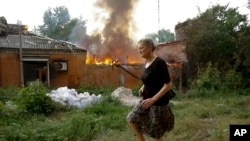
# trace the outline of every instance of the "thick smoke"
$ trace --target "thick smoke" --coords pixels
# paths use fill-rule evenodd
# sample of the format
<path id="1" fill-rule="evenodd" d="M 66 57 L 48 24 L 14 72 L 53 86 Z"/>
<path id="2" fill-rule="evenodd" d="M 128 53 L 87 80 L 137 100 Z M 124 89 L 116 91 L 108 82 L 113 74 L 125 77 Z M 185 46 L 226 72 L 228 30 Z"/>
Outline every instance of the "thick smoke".
<path id="1" fill-rule="evenodd" d="M 72 30 L 72 31 L 68 38 L 69 38 L 69 42 L 70 41 L 79 46 L 83 45 L 82 44 L 81 41 L 86 38 L 86 33 L 85 35 L 86 31 L 86 27 L 84 26 L 85 24 L 85 20 L 83 23 L 81 20 L 77 20 L 76 23 L 76 24 Z"/>
<path id="2" fill-rule="evenodd" d="M 133 38 L 133 34 L 137 31 L 136 25 L 133 19 L 133 13 L 138 0 L 98 0 L 95 4 L 96 8 L 102 10 L 102 13 L 97 13 L 93 15 L 96 22 L 100 22 L 104 25 L 102 29 L 97 29 L 88 39 L 85 43 L 85 46 L 89 53 L 95 56 L 98 60 L 102 60 L 107 57 L 114 59 L 118 59 L 121 63 L 125 63 L 130 60 L 136 60 L 141 63 L 141 59 L 135 47 L 136 43 Z"/>

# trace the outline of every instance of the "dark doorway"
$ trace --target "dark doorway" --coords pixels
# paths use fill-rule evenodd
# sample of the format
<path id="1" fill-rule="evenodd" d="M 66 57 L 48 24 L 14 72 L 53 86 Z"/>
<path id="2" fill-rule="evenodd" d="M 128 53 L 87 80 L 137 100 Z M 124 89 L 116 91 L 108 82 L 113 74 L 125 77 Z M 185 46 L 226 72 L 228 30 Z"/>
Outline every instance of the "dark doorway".
<path id="1" fill-rule="evenodd" d="M 48 80 L 47 67 L 47 62 L 43 62 L 35 61 L 36 62 L 30 61 L 24 61 L 23 64 L 23 69 L 24 81 L 24 85 L 27 86 L 30 84 L 28 83 L 35 82 L 41 82 L 45 84 L 47 84 Z"/>

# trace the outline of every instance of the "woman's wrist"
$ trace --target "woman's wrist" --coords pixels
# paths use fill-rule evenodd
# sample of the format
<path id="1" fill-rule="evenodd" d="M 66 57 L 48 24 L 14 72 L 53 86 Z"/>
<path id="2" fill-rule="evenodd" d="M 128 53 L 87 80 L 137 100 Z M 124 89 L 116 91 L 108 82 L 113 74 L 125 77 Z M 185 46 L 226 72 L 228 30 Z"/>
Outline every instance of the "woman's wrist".
<path id="1" fill-rule="evenodd" d="M 157 100 L 157 98 L 156 97 L 152 97 L 152 99 L 155 103 Z"/>

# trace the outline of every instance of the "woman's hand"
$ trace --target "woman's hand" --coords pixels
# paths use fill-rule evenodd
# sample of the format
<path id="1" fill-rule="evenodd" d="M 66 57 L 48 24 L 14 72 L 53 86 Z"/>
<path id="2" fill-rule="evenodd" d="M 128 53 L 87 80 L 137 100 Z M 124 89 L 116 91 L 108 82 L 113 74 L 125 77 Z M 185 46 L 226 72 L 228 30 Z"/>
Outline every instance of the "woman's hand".
<path id="1" fill-rule="evenodd" d="M 147 109 L 148 108 L 154 104 L 156 102 L 155 99 L 151 98 L 150 98 L 143 100 L 141 104 L 143 108 Z"/>

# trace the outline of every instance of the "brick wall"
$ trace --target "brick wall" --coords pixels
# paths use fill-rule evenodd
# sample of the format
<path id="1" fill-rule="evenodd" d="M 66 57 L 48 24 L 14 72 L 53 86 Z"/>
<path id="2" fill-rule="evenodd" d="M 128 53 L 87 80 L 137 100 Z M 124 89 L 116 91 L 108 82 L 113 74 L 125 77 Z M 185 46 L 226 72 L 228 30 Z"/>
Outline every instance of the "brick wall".
<path id="1" fill-rule="evenodd" d="M 115 66 L 107 65 L 89 65 L 85 64 L 86 54 L 49 54 L 49 62 L 51 63 L 56 60 L 60 59 L 64 59 L 68 61 L 68 71 L 58 71 L 55 79 L 50 79 L 50 87 L 58 87 L 67 86 L 71 88 L 75 88 L 80 85 L 86 86 L 109 87 L 115 87 L 122 86 L 130 88 L 134 87 L 142 83 L 141 82 L 120 68 Z M 20 70 L 19 53 L 10 53 L 6 54 L 0 54 L 0 86 L 3 87 L 15 86 L 17 87 L 21 86 L 20 77 Z M 130 71 L 138 76 L 140 76 L 142 72 L 142 65 L 124 65 L 124 67 Z"/>
<path id="2" fill-rule="evenodd" d="M 84 70 L 84 74 L 81 80 L 81 84 L 85 86 L 89 86 L 108 87 L 117 87 L 121 86 L 129 88 L 132 88 L 141 84 L 141 81 L 132 76 L 122 69 L 118 67 L 109 65 L 85 65 Z M 142 70 L 143 70 L 141 65 L 123 65 L 124 69 L 125 68 L 134 74 L 140 77 L 141 73 L 142 75 Z"/>
<path id="3" fill-rule="evenodd" d="M 68 70 L 66 71 L 57 71 L 57 76 L 55 79 L 51 79 L 51 86 L 58 87 L 64 86 L 73 87 L 78 87 L 76 86 L 80 85 L 80 80 L 84 73 L 83 71 L 85 60 L 86 55 L 84 54 L 52 54 L 54 55 L 50 55 L 50 61 L 61 59 L 63 59 L 67 60 L 68 64 Z"/>
<path id="4" fill-rule="evenodd" d="M 11 54 L 5 53 L 7 54 L 1 53 L 0 58 L 0 86 L 4 87 L 13 86 L 20 86 L 20 68 L 19 55 L 15 54 Z"/>

